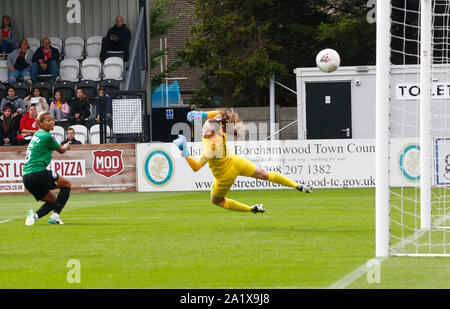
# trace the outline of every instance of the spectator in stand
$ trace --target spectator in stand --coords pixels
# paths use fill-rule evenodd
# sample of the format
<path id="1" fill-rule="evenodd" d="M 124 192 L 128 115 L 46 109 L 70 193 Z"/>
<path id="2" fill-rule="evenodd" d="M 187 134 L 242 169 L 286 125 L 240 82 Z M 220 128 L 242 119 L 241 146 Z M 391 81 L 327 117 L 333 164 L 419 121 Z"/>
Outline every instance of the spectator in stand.
<path id="1" fill-rule="evenodd" d="M 8 103 L 12 104 L 12 109 L 13 117 L 17 117 L 21 118 L 26 111 L 26 108 L 23 99 L 17 96 L 16 97 L 15 89 L 11 87 L 9 88 L 8 89 L 8 94 L 2 101 L 0 106 L 0 110 L 3 110 L 4 105 Z"/>
<path id="2" fill-rule="evenodd" d="M 59 77 L 59 63 L 60 55 L 58 49 L 51 47 L 51 43 L 49 38 L 44 38 L 42 42 L 42 47 L 39 47 L 34 54 L 32 59 L 32 63 L 31 78 L 34 83 L 37 79 L 38 74 L 51 74 L 54 81 L 58 81 Z"/>
<path id="3" fill-rule="evenodd" d="M 56 121 L 68 120 L 69 115 L 70 111 L 70 108 L 65 99 L 61 91 L 57 90 L 54 94 L 54 100 L 52 100 L 50 107 L 50 111 Z"/>
<path id="4" fill-rule="evenodd" d="M 110 121 L 112 117 L 112 101 L 111 97 L 106 94 L 104 88 L 100 87 L 98 91 L 98 96 L 96 97 L 94 102 L 96 114 L 96 120 L 98 124 L 100 121 L 100 117 L 102 109 L 104 108 L 105 117 L 104 119 L 108 121 Z"/>
<path id="5" fill-rule="evenodd" d="M 106 58 L 107 51 L 124 51 L 124 61 L 127 62 L 129 58 L 129 45 L 131 38 L 131 34 L 125 23 L 123 23 L 123 19 L 121 16 L 117 16 L 115 22 L 114 26 L 108 30 L 107 36 L 103 38 L 102 43 L 100 58 L 103 63 Z"/>
<path id="6" fill-rule="evenodd" d="M 27 40 L 23 39 L 20 43 L 20 47 L 11 52 L 8 56 L 7 62 L 8 70 L 8 75 L 9 83 L 12 84 L 20 77 L 22 77 L 26 83 L 32 85 L 31 76 L 32 59 L 34 52 L 30 48 Z"/>
<path id="7" fill-rule="evenodd" d="M 75 91 L 77 92 L 76 93 L 75 98 L 70 101 L 69 104 L 71 111 L 70 116 L 70 120 L 71 124 L 74 124 L 79 121 L 81 125 L 85 125 L 85 121 L 90 115 L 90 102 L 81 88 L 80 88 Z"/>
<path id="8" fill-rule="evenodd" d="M 31 140 L 32 136 L 38 131 L 39 127 L 37 120 L 37 117 L 36 106 L 32 104 L 28 107 L 28 111 L 22 118 L 20 122 L 20 136 L 18 137 L 20 145 L 24 145 L 28 144 Z"/>
<path id="9" fill-rule="evenodd" d="M 68 128 L 66 132 L 66 136 L 67 136 L 66 140 L 63 141 L 59 144 L 62 145 L 63 145 L 69 142 L 70 140 L 72 146 L 73 145 L 79 145 L 83 144 L 79 141 L 75 139 L 75 132 L 73 128 Z"/>
<path id="10" fill-rule="evenodd" d="M 3 145 L 7 146 L 10 145 L 17 145 L 18 143 L 17 139 L 19 127 L 19 119 L 15 117 L 12 117 L 12 105 L 9 103 L 4 106 L 2 110 L 4 114 L 0 118 L 0 146 Z"/>
<path id="11" fill-rule="evenodd" d="M 49 111 L 49 106 L 46 99 L 47 98 L 41 97 L 41 93 L 39 88 L 35 87 L 36 88 L 33 88 L 30 94 L 25 98 L 24 102 L 26 107 L 28 108 L 32 104 L 36 105 L 36 113 L 38 114 L 44 111 Z"/>
<path id="12" fill-rule="evenodd" d="M 6 59 L 7 54 L 11 53 L 13 50 L 17 48 L 17 41 L 18 43 L 17 33 L 15 29 L 16 28 L 12 26 L 11 18 L 9 16 L 5 15 L 2 19 L 2 24 L 0 30 L 1 30 L 0 47 L 1 59 Z"/>

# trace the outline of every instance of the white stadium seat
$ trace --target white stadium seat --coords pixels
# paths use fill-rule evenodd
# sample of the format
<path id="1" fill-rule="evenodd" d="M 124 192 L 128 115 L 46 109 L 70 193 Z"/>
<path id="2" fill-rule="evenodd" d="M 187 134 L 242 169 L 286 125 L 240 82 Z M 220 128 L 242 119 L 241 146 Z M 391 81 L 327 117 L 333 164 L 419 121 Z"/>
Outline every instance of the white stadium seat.
<path id="1" fill-rule="evenodd" d="M 27 40 L 30 47 L 33 51 L 36 51 L 41 45 L 41 43 L 39 39 L 35 38 L 26 38 L 26 40 Z"/>
<path id="2" fill-rule="evenodd" d="M 86 143 L 88 140 L 88 130 L 86 126 L 82 125 L 73 125 L 69 127 L 72 128 L 73 128 L 75 132 L 75 139 L 79 141 L 83 144 L 87 144 Z"/>
<path id="3" fill-rule="evenodd" d="M 61 61 L 60 66 L 60 76 L 62 81 L 78 82 L 79 80 L 79 74 L 80 66 L 78 60 L 69 58 L 70 59 L 65 59 Z"/>
<path id="4" fill-rule="evenodd" d="M 82 62 L 81 69 L 81 76 L 82 80 L 87 80 L 100 81 L 101 79 L 102 65 L 100 59 L 96 58 L 87 58 Z"/>
<path id="5" fill-rule="evenodd" d="M 79 37 L 70 37 L 65 40 L 64 47 L 65 58 L 71 58 L 78 59 L 78 60 L 82 59 L 84 55 L 84 51 L 85 43 L 83 38 Z"/>
<path id="6" fill-rule="evenodd" d="M 124 63 L 122 58 L 118 57 L 111 57 L 106 59 L 103 65 L 103 73 L 104 79 L 108 79 L 121 80 L 123 79 L 124 67 Z"/>
<path id="7" fill-rule="evenodd" d="M 8 73 L 7 60 L 0 60 L 0 82 L 4 83 L 8 83 Z"/>
<path id="8" fill-rule="evenodd" d="M 100 126 L 99 124 L 95 124 L 90 128 L 89 135 L 89 143 L 92 144 L 100 144 Z M 111 128 L 108 126 L 106 126 L 107 136 L 109 136 L 111 132 Z M 106 144 L 109 141 L 105 141 Z"/>
<path id="9" fill-rule="evenodd" d="M 55 139 L 58 143 L 61 143 L 65 138 L 65 131 L 63 127 L 59 126 L 54 126 L 54 128 L 50 133 Z"/>
<path id="10" fill-rule="evenodd" d="M 49 37 L 50 43 L 51 41 L 51 46 L 57 49 L 58 49 L 59 53 L 60 53 L 60 57 L 62 57 L 63 43 L 63 42 L 60 38 L 56 37 Z"/>
<path id="11" fill-rule="evenodd" d="M 86 50 L 87 58 L 98 58 L 100 57 L 102 41 L 103 37 L 101 36 L 90 36 L 86 41 Z"/>

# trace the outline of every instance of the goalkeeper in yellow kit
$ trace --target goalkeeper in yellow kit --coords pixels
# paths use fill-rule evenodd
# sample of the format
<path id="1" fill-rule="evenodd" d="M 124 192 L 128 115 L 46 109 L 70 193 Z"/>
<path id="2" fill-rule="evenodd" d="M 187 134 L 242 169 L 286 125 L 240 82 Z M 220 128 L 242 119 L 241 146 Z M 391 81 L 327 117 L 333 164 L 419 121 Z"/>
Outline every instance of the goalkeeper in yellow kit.
<path id="1" fill-rule="evenodd" d="M 299 184 L 280 174 L 275 172 L 268 172 L 261 168 L 256 166 L 251 162 L 230 152 L 226 143 L 226 136 L 225 132 L 231 132 L 235 135 L 243 125 L 237 114 L 231 111 L 216 111 L 208 112 L 192 111 L 188 113 L 187 119 L 191 122 L 195 120 L 203 119 L 207 118 L 202 130 L 203 151 L 201 157 L 197 160 L 192 157 L 187 149 L 187 142 L 184 136 L 180 135 L 173 143 L 182 151 L 182 154 L 194 172 L 199 171 L 207 162 L 215 178 L 211 191 L 211 203 L 230 210 L 244 212 L 263 213 L 265 210 L 262 204 L 258 204 L 249 206 L 226 197 L 237 176 L 245 176 L 263 180 L 267 180 L 275 183 L 294 188 L 302 192 L 308 193 L 312 193 L 312 187 Z"/>

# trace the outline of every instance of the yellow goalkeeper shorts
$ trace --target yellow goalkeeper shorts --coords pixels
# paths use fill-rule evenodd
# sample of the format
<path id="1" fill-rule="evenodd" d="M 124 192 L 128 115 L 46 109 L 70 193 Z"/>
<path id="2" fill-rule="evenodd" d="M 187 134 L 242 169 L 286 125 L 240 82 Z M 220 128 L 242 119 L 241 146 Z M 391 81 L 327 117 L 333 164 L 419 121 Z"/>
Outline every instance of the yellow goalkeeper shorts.
<path id="1" fill-rule="evenodd" d="M 255 173 L 256 167 L 253 163 L 246 159 L 238 156 L 233 159 L 233 165 L 225 171 L 220 175 L 216 175 L 211 191 L 212 194 L 216 197 L 225 197 L 231 188 L 235 180 L 238 176 L 252 177 Z"/>

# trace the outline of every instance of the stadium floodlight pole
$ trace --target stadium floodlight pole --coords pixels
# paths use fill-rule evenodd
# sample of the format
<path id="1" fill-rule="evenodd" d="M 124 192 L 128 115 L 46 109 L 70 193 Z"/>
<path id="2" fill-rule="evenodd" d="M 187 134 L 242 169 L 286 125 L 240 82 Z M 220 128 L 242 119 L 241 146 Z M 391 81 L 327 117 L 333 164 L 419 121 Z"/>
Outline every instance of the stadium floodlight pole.
<path id="1" fill-rule="evenodd" d="M 276 134 L 274 134 L 276 130 L 275 121 L 276 123 L 275 116 L 275 77 L 273 74 L 270 78 L 270 126 L 271 140 L 275 140 L 276 138 Z"/>
<path id="2" fill-rule="evenodd" d="M 421 229 L 431 230 L 431 208 L 432 172 L 432 156 L 431 113 L 431 79 L 432 53 L 432 0 L 421 0 L 421 44 L 420 79 L 420 87 L 421 91 L 420 98 L 420 197 Z"/>
<path id="3" fill-rule="evenodd" d="M 391 1 L 377 1 L 377 30 L 376 41 L 377 45 L 376 68 L 376 257 L 389 257 L 389 199 L 390 195 L 389 190 L 389 107 L 390 95 L 389 91 L 390 85 L 390 40 L 391 36 L 390 32 L 391 24 Z"/>

